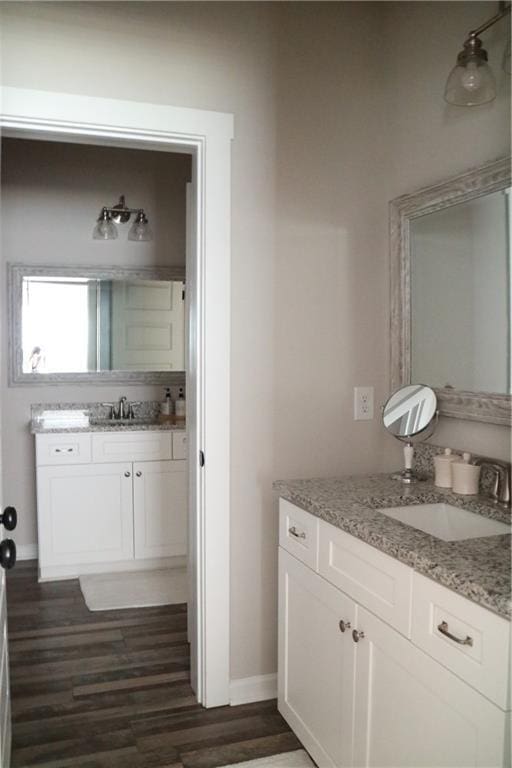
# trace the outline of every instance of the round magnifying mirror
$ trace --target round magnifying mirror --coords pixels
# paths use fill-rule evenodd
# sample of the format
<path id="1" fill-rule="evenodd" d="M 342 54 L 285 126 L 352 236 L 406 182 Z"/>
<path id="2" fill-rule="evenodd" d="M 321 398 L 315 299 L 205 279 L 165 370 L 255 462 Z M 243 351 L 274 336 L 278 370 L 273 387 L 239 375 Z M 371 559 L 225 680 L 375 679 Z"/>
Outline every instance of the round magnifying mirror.
<path id="1" fill-rule="evenodd" d="M 402 387 L 389 398 L 383 409 L 383 422 L 386 429 L 396 438 L 406 443 L 404 448 L 405 468 L 401 473 L 392 476 L 406 483 L 411 483 L 421 479 L 412 471 L 413 449 L 413 443 L 422 441 L 431 436 L 436 426 L 437 404 L 436 394 L 430 387 L 419 384 Z"/>

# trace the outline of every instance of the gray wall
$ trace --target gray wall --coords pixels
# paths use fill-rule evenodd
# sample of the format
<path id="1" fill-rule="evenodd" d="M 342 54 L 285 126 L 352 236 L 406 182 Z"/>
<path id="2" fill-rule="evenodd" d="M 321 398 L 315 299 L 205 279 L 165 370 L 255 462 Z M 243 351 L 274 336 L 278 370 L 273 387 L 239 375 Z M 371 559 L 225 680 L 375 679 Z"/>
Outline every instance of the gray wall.
<path id="1" fill-rule="evenodd" d="M 37 542 L 34 455 L 34 440 L 28 430 L 31 402 L 114 400 L 125 393 L 132 399 L 162 399 L 162 388 L 142 386 L 109 386 L 7 387 L 7 330 L 6 263 L 141 266 L 163 266 L 185 264 L 185 185 L 190 176 L 190 159 L 187 155 L 10 139 L 2 140 L 2 197 L 1 266 L 4 295 L 2 321 L 2 381 L 4 501 L 16 506 L 20 513 L 20 522 L 14 536 L 20 552 Z M 105 242 L 92 240 L 92 230 L 101 206 L 115 204 L 124 192 L 128 206 L 144 206 L 154 233 L 153 242 L 137 243 L 126 240 L 130 223 L 118 226 L 118 240 Z"/>
<path id="2" fill-rule="evenodd" d="M 466 110 L 446 107 L 442 99 L 443 84 L 467 32 L 493 12 L 492 4 L 478 2 L 200 3 L 4 3 L 3 78 L 8 85 L 198 107 L 234 113 L 232 241 L 232 424 L 231 673 L 236 678 L 273 672 L 276 666 L 276 517 L 271 490 L 272 478 L 388 469 L 401 463 L 400 450 L 377 422 L 352 422 L 352 386 L 375 385 L 377 406 L 388 394 L 388 295 L 387 203 L 391 198 L 506 153 L 509 145 L 509 104 L 497 61 L 505 45 L 493 31 L 486 39 L 500 82 L 500 98 L 488 107 Z M 498 456 L 508 451 L 509 429 L 445 421 L 437 436 L 448 444 Z M 68 67 L 78 49 L 87 60 L 87 67 Z M 131 75 L 114 81 L 103 74 L 119 67 Z"/>

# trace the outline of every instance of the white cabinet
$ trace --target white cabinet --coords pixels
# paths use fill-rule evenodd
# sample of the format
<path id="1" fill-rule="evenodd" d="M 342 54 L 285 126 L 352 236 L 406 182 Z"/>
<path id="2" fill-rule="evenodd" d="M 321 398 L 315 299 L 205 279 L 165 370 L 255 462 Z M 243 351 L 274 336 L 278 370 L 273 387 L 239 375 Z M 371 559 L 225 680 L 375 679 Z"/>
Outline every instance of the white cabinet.
<path id="1" fill-rule="evenodd" d="M 355 647 L 350 638 L 350 626 L 355 626 L 355 603 L 281 548 L 279 555 L 279 709 L 317 763 L 322 766 L 351 766 L 351 743 L 347 736 L 351 731 Z"/>
<path id="2" fill-rule="evenodd" d="M 64 578 L 89 573 L 139 568 L 162 567 L 169 564 L 168 558 L 185 556 L 187 549 L 187 461 L 173 459 L 173 442 L 170 432 L 141 433 L 53 434 L 36 436 L 38 526 L 39 538 L 39 566 L 41 579 Z M 183 456 L 185 442 L 181 436 L 177 443 Z"/>
<path id="3" fill-rule="evenodd" d="M 398 768 L 497 768 L 506 765 L 506 727 L 511 713 L 506 711 L 503 691 L 508 688 L 509 623 L 422 576 L 415 601 L 416 574 L 406 567 L 402 584 L 396 561 L 355 538 L 352 550 L 349 535 L 299 509 L 294 516 L 288 502 L 280 502 L 278 696 L 278 708 L 320 767 L 364 766 Z M 432 635 L 423 616 L 436 621 L 435 606 L 453 622 L 456 632 L 467 626 L 471 630 L 475 651 L 452 660 L 450 638 Z M 294 537 L 285 535 L 290 520 L 310 534 L 319 522 L 319 558 L 302 557 Z M 413 624 L 411 640 L 409 630 L 409 600 L 412 605 Z M 396 583 L 387 600 L 383 602 L 390 579 Z M 377 569 L 381 574 L 380 582 L 374 577 Z"/>
<path id="4" fill-rule="evenodd" d="M 39 557 L 41 569 L 51 566 L 125 560 L 133 557 L 132 470 L 131 463 L 96 465 L 51 466 L 39 468 L 37 474 Z"/>
<path id="5" fill-rule="evenodd" d="M 505 713 L 433 660 L 393 629 L 364 609 L 360 608 L 357 621 L 358 631 L 365 633 L 356 646 L 353 765 L 377 768 L 438 768 L 478 766 L 484 768 L 502 765 L 505 740 Z"/>
<path id="6" fill-rule="evenodd" d="M 136 559 L 185 555 L 187 548 L 187 480 L 186 463 L 182 461 L 154 461 L 134 463 L 134 535 L 135 555 Z"/>

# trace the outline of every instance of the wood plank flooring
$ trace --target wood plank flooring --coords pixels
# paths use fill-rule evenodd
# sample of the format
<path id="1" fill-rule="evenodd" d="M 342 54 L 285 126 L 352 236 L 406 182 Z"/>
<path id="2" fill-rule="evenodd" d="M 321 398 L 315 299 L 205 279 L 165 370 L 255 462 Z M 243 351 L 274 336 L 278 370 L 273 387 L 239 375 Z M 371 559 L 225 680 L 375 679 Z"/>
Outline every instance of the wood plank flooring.
<path id="1" fill-rule="evenodd" d="M 189 681 L 189 649 L 186 637 L 186 605 L 130 610 L 91 612 L 87 609 L 77 580 L 37 584 L 36 562 L 19 562 L 8 575 L 7 586 L 13 732 L 13 768 L 211 768 L 300 748 L 300 744 L 277 711 L 275 701 L 206 710 L 196 703 Z"/>

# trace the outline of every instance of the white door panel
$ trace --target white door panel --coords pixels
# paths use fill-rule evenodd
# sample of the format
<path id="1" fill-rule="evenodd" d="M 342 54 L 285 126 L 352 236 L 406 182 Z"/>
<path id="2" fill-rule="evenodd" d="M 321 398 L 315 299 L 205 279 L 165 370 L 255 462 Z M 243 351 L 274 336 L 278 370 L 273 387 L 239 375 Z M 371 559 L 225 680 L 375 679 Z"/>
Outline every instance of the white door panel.
<path id="1" fill-rule="evenodd" d="M 279 546 L 279 593 L 278 708 L 321 768 L 350 767 L 352 755 L 352 725 L 355 649 L 350 634 L 350 627 L 355 625 L 356 607 L 354 602 Z M 340 621 L 346 622 L 342 632 Z"/>
<path id="2" fill-rule="evenodd" d="M 136 559 L 153 558 L 185 555 L 187 550 L 187 482 L 186 461 L 156 461 L 134 463 L 134 542 Z"/>
<path id="3" fill-rule="evenodd" d="M 354 765 L 376 768 L 431 768 L 435 766 L 446 768 L 498 768 L 502 763 L 506 714 L 441 666 L 369 612 L 360 608 L 358 614 L 358 629 L 364 632 L 364 637 L 357 642 L 356 663 Z"/>
<path id="4" fill-rule="evenodd" d="M 112 325 L 113 329 L 112 352 L 112 362 L 114 370 L 142 370 L 175 371 L 184 369 L 184 288 L 181 281 L 138 281 L 134 283 L 127 281 L 113 281 L 112 296 Z"/>
<path id="5" fill-rule="evenodd" d="M 39 539 L 39 562 L 42 569 L 49 566 L 67 565 L 71 562 L 77 565 L 93 562 L 105 562 L 131 559 L 133 555 L 132 463 L 117 463 L 113 464 L 80 465 L 59 467 L 42 467 L 37 470 L 37 486 Z"/>

